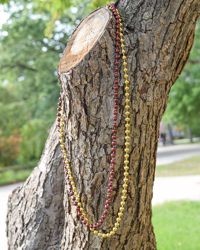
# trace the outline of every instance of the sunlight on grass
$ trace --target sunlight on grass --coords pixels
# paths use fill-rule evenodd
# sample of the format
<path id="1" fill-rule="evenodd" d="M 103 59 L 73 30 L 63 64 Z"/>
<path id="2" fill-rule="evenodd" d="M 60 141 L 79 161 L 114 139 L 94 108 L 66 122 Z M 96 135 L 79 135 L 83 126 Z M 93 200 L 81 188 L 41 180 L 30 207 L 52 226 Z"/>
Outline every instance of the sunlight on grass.
<path id="1" fill-rule="evenodd" d="M 200 249 L 200 202 L 186 201 L 177 201 L 173 202 L 165 203 L 161 205 L 157 205 L 153 207 L 153 220 L 154 231 L 156 236 L 157 248 L 159 250 L 174 250 L 178 249 L 183 250 L 196 250 Z"/>

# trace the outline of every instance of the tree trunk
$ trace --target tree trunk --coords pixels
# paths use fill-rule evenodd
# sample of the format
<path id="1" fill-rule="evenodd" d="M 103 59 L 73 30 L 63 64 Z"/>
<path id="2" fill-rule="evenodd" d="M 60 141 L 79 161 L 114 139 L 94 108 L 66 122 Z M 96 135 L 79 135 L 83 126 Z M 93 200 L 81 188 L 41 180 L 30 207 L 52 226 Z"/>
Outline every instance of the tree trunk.
<path id="1" fill-rule="evenodd" d="M 189 126 L 187 126 L 188 139 L 189 138 L 190 139 L 190 143 L 193 143 L 193 139 L 192 132 Z"/>
<path id="2" fill-rule="evenodd" d="M 167 124 L 167 131 L 169 139 L 169 143 L 172 145 L 174 144 L 173 141 L 172 128 L 171 130 L 170 124 Z"/>
<path id="3" fill-rule="evenodd" d="M 130 1 L 118 0 L 116 4 L 124 23 L 124 37 L 126 48 L 130 83 L 131 103 L 130 164 L 127 201 L 124 214 L 117 233 L 110 238 L 99 238 L 87 229 L 77 218 L 77 213 L 69 198 L 63 170 L 58 135 L 55 124 L 53 126 L 40 161 L 38 165 L 22 187 L 14 191 L 8 199 L 7 230 L 9 250 L 24 249 L 29 250 L 60 249 L 64 250 L 89 249 L 120 250 L 141 249 L 157 249 L 151 220 L 152 214 L 151 204 L 160 122 L 166 106 L 170 89 L 185 65 L 193 44 L 195 24 L 200 13 L 200 5 L 199 0 L 156 0 L 146 1 L 142 0 Z M 115 42 L 115 24 L 111 11 L 103 7 L 93 12 L 77 26 L 69 41 L 58 68 L 58 72 L 62 96 L 64 100 L 64 110 L 66 146 L 71 164 L 74 178 L 83 203 L 90 220 L 96 222 L 103 211 L 106 197 L 109 169 L 111 146 L 113 91 L 113 78 Z M 118 118 L 116 171 L 110 213 L 102 227 L 102 231 L 110 231 L 117 216 L 121 194 L 123 174 L 124 126 L 124 95 L 123 81 L 121 81 L 119 91 L 119 114 Z M 122 67 L 119 68 L 122 77 Z"/>

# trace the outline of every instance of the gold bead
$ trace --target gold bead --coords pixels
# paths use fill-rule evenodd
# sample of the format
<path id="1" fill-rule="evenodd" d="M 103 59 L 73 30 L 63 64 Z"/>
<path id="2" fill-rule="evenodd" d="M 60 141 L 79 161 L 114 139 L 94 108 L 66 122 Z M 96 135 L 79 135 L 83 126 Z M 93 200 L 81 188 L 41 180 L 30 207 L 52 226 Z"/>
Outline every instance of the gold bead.
<path id="1" fill-rule="evenodd" d="M 130 121 L 130 118 L 126 117 L 128 118 L 125 118 L 125 122 L 126 120 L 127 122 Z"/>
<path id="2" fill-rule="evenodd" d="M 127 116 L 131 114 L 129 113 L 131 112 L 127 111 L 125 113 Z"/>
<path id="3" fill-rule="evenodd" d="M 125 204 L 124 200 L 123 202 L 122 200 L 121 205 L 124 206 Z"/>
<path id="4" fill-rule="evenodd" d="M 122 26 L 122 23 L 120 23 L 120 26 Z"/>
<path id="5" fill-rule="evenodd" d="M 82 216 L 85 217 L 86 215 L 86 213 L 82 213 Z"/>
<path id="6" fill-rule="evenodd" d="M 125 158 L 129 158 L 129 154 L 125 154 L 124 156 Z"/>
<path id="7" fill-rule="evenodd" d="M 63 113 L 62 115 L 61 113 L 61 117 L 64 117 Z"/>
<path id="8" fill-rule="evenodd" d="M 126 200 L 127 197 L 124 195 L 120 198 L 122 198 L 122 200 Z"/>
<path id="9" fill-rule="evenodd" d="M 70 169 L 71 167 L 69 165 L 65 168 Z"/>
<path id="10" fill-rule="evenodd" d="M 64 155 L 64 159 L 67 159 L 69 157 L 66 155 Z"/>
<path id="11" fill-rule="evenodd" d="M 75 192 L 74 195 L 77 196 L 78 196 L 78 192 Z M 72 179 L 73 181 L 73 178 Z"/>
<path id="12" fill-rule="evenodd" d="M 118 230 L 117 229 L 115 226 L 113 229 L 114 232 Z"/>
<path id="13" fill-rule="evenodd" d="M 121 213 L 120 211 L 118 214 L 119 217 L 122 217 L 123 215 L 122 211 Z"/>
<path id="14" fill-rule="evenodd" d="M 81 212 L 83 212 L 85 210 L 82 207 L 80 209 Z M 88 221 L 88 219 L 87 218 L 85 218 L 85 221 Z M 87 219 L 87 220 L 86 219 Z"/>
<path id="15" fill-rule="evenodd" d="M 124 77 L 125 79 L 128 78 L 128 74 L 124 74 Z"/>
<path id="16" fill-rule="evenodd" d="M 123 151 L 128 152 L 129 150 L 129 148 L 125 148 L 125 150 Z"/>
<path id="17" fill-rule="evenodd" d="M 123 20 L 119 19 L 120 22 Z"/>
<path id="18" fill-rule="evenodd" d="M 115 227 L 119 227 L 119 223 L 115 223 Z"/>
<path id="19" fill-rule="evenodd" d="M 129 87 L 126 86 L 125 89 L 127 92 L 129 89 Z"/>
<path id="20" fill-rule="evenodd" d="M 122 30 L 124 29 L 120 28 L 120 32 L 124 31 Z"/>
<path id="21" fill-rule="evenodd" d="M 107 237 L 110 237 L 111 236 L 110 233 L 107 233 Z"/>
<path id="22" fill-rule="evenodd" d="M 130 169 L 128 168 L 130 167 L 126 166 L 124 168 L 126 171 Z"/>
<path id="23" fill-rule="evenodd" d="M 126 79 L 125 84 L 129 84 L 129 81 L 127 80 Z"/>
<path id="24" fill-rule="evenodd" d="M 118 221 L 116 222 L 120 222 L 121 220 L 122 219 L 118 217 L 116 220 Z"/>
<path id="25" fill-rule="evenodd" d="M 124 175 L 125 176 L 127 177 L 129 174 L 128 172 L 125 172 Z"/>
<path id="26" fill-rule="evenodd" d="M 125 109 L 129 109 L 130 107 L 131 106 L 127 105 L 126 104 Z"/>
<path id="27" fill-rule="evenodd" d="M 124 60 L 126 60 L 126 56 L 124 54 L 122 58 Z"/>
<path id="28" fill-rule="evenodd" d="M 128 178 L 125 177 L 123 180 L 125 183 L 128 182 Z"/>
<path id="29" fill-rule="evenodd" d="M 65 135 L 62 134 L 60 134 L 59 137 L 61 138 Z"/>
<path id="30" fill-rule="evenodd" d="M 123 64 L 123 66 L 126 66 L 127 64 L 128 63 L 124 61 Z"/>
<path id="31" fill-rule="evenodd" d="M 126 142 L 125 145 L 128 146 L 131 144 L 128 142 Z"/>
<path id="32" fill-rule="evenodd" d="M 124 48 L 126 46 L 123 44 L 121 44 L 121 48 Z"/>
<path id="33" fill-rule="evenodd" d="M 66 160 L 65 163 L 68 164 L 69 164 L 69 160 Z"/>
<path id="34" fill-rule="evenodd" d="M 125 93 L 125 96 L 128 97 L 130 95 L 127 91 L 127 93 Z"/>
<path id="35" fill-rule="evenodd" d="M 125 54 L 126 52 L 123 48 L 122 50 L 122 54 Z"/>
<path id="36" fill-rule="evenodd" d="M 73 180 L 71 183 L 72 186 L 76 184 L 75 183 Z M 77 196 L 76 201 L 79 201 L 81 199 L 78 197 Z"/>
<path id="37" fill-rule="evenodd" d="M 122 189 L 122 193 L 125 194 L 127 193 L 127 190 L 124 189 L 123 191 Z"/>
<path id="38" fill-rule="evenodd" d="M 126 159 L 124 162 L 124 164 L 128 164 L 130 162 Z"/>
<path id="39" fill-rule="evenodd" d="M 72 174 L 71 170 L 69 170 L 68 173 L 70 176 Z"/>
<path id="40" fill-rule="evenodd" d="M 126 128 L 129 128 L 130 126 L 129 122 L 128 124 L 127 122 L 125 125 Z M 126 144 L 125 143 L 125 145 L 126 145 Z"/>
<path id="41" fill-rule="evenodd" d="M 102 237 L 102 233 L 98 233 L 98 236 L 101 237 Z"/>
<path id="42" fill-rule="evenodd" d="M 65 147 L 65 145 L 60 145 L 62 146 L 60 147 L 64 149 Z"/>
<path id="43" fill-rule="evenodd" d="M 124 211 L 124 207 L 120 207 L 120 211 Z"/>
<path id="44" fill-rule="evenodd" d="M 102 237 L 105 238 L 108 236 L 105 234 L 103 234 Z"/>
<path id="45" fill-rule="evenodd" d="M 126 104 L 127 103 L 131 101 L 129 99 L 125 99 Z"/>
<path id="46" fill-rule="evenodd" d="M 90 228 L 90 231 L 94 231 L 94 228 Z"/>
<path id="47" fill-rule="evenodd" d="M 64 123 L 63 125 L 61 122 L 60 127 L 64 127 Z"/>
<path id="48" fill-rule="evenodd" d="M 64 119 L 62 117 L 60 121 L 63 122 L 64 122 Z"/>
<path id="49" fill-rule="evenodd" d="M 113 231 L 111 231 L 110 234 L 113 235 L 116 233 Z"/>
<path id="50" fill-rule="evenodd" d="M 88 220 L 88 218 L 85 218 L 86 223 Z"/>
<path id="51" fill-rule="evenodd" d="M 78 205 L 80 208 L 82 204 L 79 202 L 78 201 Z"/>
<path id="52" fill-rule="evenodd" d="M 96 230 L 95 229 L 94 234 L 98 234 L 98 231 Z"/>
<path id="53" fill-rule="evenodd" d="M 120 42 L 123 43 L 124 41 L 123 37 L 122 39 L 121 37 Z"/>
<path id="54" fill-rule="evenodd" d="M 128 134 L 130 133 L 130 130 L 126 129 L 128 130 L 125 130 L 125 133 Z M 126 111 L 126 113 L 127 113 L 127 112 Z"/>
<path id="55" fill-rule="evenodd" d="M 76 191 L 76 187 L 73 187 L 73 190 Z"/>
<path id="56" fill-rule="evenodd" d="M 126 68 L 125 67 L 123 71 L 126 72 L 129 70 Z"/>
<path id="57" fill-rule="evenodd" d="M 62 127 L 59 132 L 61 132 L 62 134 L 63 130 Z"/>

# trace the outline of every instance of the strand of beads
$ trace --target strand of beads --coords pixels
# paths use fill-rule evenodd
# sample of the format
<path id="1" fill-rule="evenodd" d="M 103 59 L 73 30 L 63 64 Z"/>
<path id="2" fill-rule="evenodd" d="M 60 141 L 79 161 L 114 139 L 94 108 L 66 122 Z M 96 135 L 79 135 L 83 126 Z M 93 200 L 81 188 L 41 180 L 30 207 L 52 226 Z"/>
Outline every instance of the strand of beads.
<path id="1" fill-rule="evenodd" d="M 116 37 L 115 62 L 114 79 L 115 77 L 114 84 L 114 99 L 113 122 L 112 137 L 111 160 L 111 164 L 110 168 L 111 170 L 109 180 L 107 198 L 105 206 L 105 209 L 101 218 L 96 224 L 93 224 L 89 222 L 85 212 L 80 202 L 80 197 L 79 199 L 78 194 L 76 191 L 75 183 L 72 176 L 72 172 L 69 163 L 64 143 L 64 138 L 63 131 L 64 121 L 61 113 L 59 113 L 58 114 L 58 125 L 60 132 L 60 140 L 64 161 L 65 166 L 64 167 L 66 171 L 67 178 L 70 192 L 70 194 L 78 212 L 79 219 L 92 231 L 96 228 L 100 227 L 103 223 L 108 213 L 109 206 L 111 202 L 111 196 L 113 183 L 113 179 L 115 166 L 114 167 L 116 154 L 115 152 L 116 150 L 116 141 L 117 125 L 116 120 L 117 122 L 118 107 L 117 102 L 118 104 L 118 73 L 119 69 L 118 67 L 119 63 L 118 59 L 120 58 L 119 53 L 120 39 L 119 34 L 120 36 L 120 23 L 118 15 L 114 15 L 116 16 Z M 61 101 L 58 104 L 58 111 L 60 112 L 61 110 L 62 103 L 61 102 L 62 100 L 60 96 L 59 100 Z"/>

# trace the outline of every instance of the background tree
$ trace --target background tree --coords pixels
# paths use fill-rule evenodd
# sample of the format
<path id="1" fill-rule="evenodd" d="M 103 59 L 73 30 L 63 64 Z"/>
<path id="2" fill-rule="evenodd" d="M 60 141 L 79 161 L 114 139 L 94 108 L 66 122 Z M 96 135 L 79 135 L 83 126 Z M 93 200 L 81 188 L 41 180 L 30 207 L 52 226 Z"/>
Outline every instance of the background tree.
<path id="1" fill-rule="evenodd" d="M 200 4 L 198 0 L 155 1 L 126 1 L 118 0 L 117 6 L 124 21 L 124 33 L 131 84 L 130 88 L 131 94 L 131 132 L 130 171 L 127 204 L 125 208 L 125 215 L 122 219 L 118 233 L 110 239 L 98 239 L 92 234 L 78 221 L 73 204 L 69 202 L 66 187 L 64 180 L 58 136 L 54 125 L 47 141 L 43 155 L 39 164 L 22 187 L 14 191 L 10 198 L 8 206 L 7 229 L 10 249 L 63 249 L 156 249 L 155 238 L 151 221 L 151 203 L 160 121 L 165 110 L 169 92 L 171 87 L 181 72 L 188 58 L 193 42 L 195 25 L 200 12 Z M 111 129 L 110 128 L 110 117 L 112 98 L 112 88 L 113 78 L 106 72 L 112 72 L 113 68 L 112 62 L 115 48 L 113 44 L 114 34 L 114 28 L 111 14 L 109 14 L 104 32 L 95 45 L 88 53 L 85 58 L 67 73 L 59 67 L 59 77 L 65 99 L 65 116 L 68 127 L 66 131 L 66 145 L 70 150 L 70 157 L 76 182 L 80 184 L 77 189 L 81 194 L 81 199 L 91 220 L 97 220 L 104 209 L 103 205 L 106 198 L 107 182 L 107 177 L 109 170 Z M 116 180 L 113 187 L 113 206 L 110 207 L 111 213 L 103 227 L 106 231 L 112 228 L 113 222 L 118 212 L 123 174 L 120 168 L 123 164 L 123 153 L 124 123 L 122 118 L 119 125 L 117 154 L 118 158 Z M 124 89 L 120 86 L 119 94 L 122 99 Z M 108 11 L 103 8 L 95 13 Z M 123 118 L 123 110 L 119 109 Z"/>

